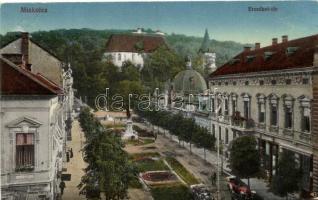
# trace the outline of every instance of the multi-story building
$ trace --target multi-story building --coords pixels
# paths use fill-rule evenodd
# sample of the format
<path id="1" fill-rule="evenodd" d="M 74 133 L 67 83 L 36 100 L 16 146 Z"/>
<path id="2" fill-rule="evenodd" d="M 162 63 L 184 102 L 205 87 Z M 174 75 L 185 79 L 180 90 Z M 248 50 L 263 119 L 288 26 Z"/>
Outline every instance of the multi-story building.
<path id="1" fill-rule="evenodd" d="M 138 29 L 136 32 L 125 34 L 115 34 L 111 35 L 107 42 L 106 47 L 106 51 L 104 54 L 104 59 L 110 59 L 116 66 L 121 67 L 124 62 L 129 61 L 141 69 L 144 65 L 144 61 L 146 57 L 160 47 L 168 48 L 168 47 L 165 41 L 164 36 L 161 32 L 157 32 L 153 34 L 150 34 L 142 32 L 142 29 Z"/>
<path id="2" fill-rule="evenodd" d="M 66 141 L 71 129 L 73 99 L 73 91 L 72 87 L 73 81 L 71 67 L 66 68 L 61 61 L 30 39 L 27 33 L 22 33 L 22 37 L 11 42 L 1 49 L 1 118 L 1 194 L 2 199 L 57 199 L 59 192 L 59 186 L 62 171 L 63 161 L 66 161 Z"/>
<path id="3" fill-rule="evenodd" d="M 311 114 L 316 104 L 313 104 L 313 88 L 317 88 L 317 80 L 314 79 L 314 75 L 318 70 L 318 35 L 306 37 L 289 41 L 287 36 L 282 36 L 282 40 L 279 44 L 277 38 L 272 39 L 272 45 L 261 48 L 259 43 L 256 43 L 254 49 L 247 47 L 242 52 L 220 67 L 210 75 L 209 83 L 209 87 L 212 91 L 217 90 L 212 100 L 212 106 L 216 111 L 211 115 L 212 123 L 212 132 L 223 141 L 227 148 L 233 139 L 242 135 L 249 134 L 255 135 L 258 139 L 258 145 L 261 152 L 262 166 L 268 173 L 269 179 L 275 172 L 279 152 L 283 150 L 288 150 L 294 152 L 298 163 L 302 170 L 302 188 L 304 192 L 308 192 L 312 191 L 312 179 L 317 186 L 317 166 L 313 172 L 313 156 L 316 158 L 313 152 L 314 142 L 313 138 L 317 138 L 313 134 L 317 127 L 317 120 L 315 116 Z M 220 110 L 215 109 L 220 106 Z M 318 164 L 315 161 L 314 166 Z"/>
<path id="4" fill-rule="evenodd" d="M 63 108 L 61 102 L 63 98 L 59 97 L 63 91 L 54 83 L 40 75 L 33 74 L 23 66 L 18 66 L 1 56 L 1 64 L 0 66 L 2 75 L 1 84 L 1 195 L 1 199 L 55 199 L 59 191 L 58 187 L 61 176 L 63 160 L 62 156 L 65 134 L 63 127 Z"/>

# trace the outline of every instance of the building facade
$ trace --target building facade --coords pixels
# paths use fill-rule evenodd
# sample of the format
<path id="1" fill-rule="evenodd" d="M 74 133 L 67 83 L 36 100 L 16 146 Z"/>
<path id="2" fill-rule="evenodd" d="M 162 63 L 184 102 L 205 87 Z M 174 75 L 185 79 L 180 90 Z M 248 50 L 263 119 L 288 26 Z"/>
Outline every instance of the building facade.
<path id="1" fill-rule="evenodd" d="M 126 34 L 115 34 L 111 35 L 106 44 L 106 51 L 104 54 L 104 59 L 110 59 L 116 66 L 121 67 L 125 62 L 129 61 L 141 69 L 143 68 L 145 59 L 146 57 L 160 47 L 168 48 L 168 47 L 165 41 L 164 36 L 161 32 L 157 32 L 153 34 L 149 34 L 145 33 L 140 29 L 136 30 L 138 31 L 132 33 Z"/>
<path id="2" fill-rule="evenodd" d="M 59 185 L 61 181 L 62 170 L 63 164 L 66 160 L 66 145 L 67 139 L 70 134 L 72 121 L 72 112 L 74 97 L 72 85 L 73 84 L 72 71 L 70 67 L 62 69 L 63 63 L 46 51 L 29 39 L 27 33 L 22 33 L 22 37 L 6 45 L 1 51 L 1 108 L 1 199 L 58 199 L 60 192 Z M 22 43 L 30 43 L 27 45 L 22 45 Z M 34 66 L 32 62 L 36 63 Z"/>
<path id="3" fill-rule="evenodd" d="M 244 51 L 219 68 L 210 75 L 209 86 L 211 91 L 215 91 L 212 100 L 212 113 L 211 117 L 212 123 L 211 132 L 221 139 L 226 148 L 229 148 L 233 139 L 242 135 L 251 134 L 256 136 L 258 140 L 258 147 L 261 153 L 262 167 L 266 170 L 269 180 L 275 173 L 279 152 L 286 150 L 295 152 L 296 160 L 302 170 L 302 177 L 301 184 L 303 192 L 308 194 L 313 190 L 312 186 L 313 178 L 318 176 L 313 171 L 313 145 L 313 125 L 316 119 L 312 115 L 312 108 L 314 96 L 312 88 L 316 88 L 314 76 L 318 68 L 318 51 L 317 47 L 318 43 L 318 35 L 314 35 L 307 37 L 289 41 L 287 36 L 282 36 L 282 42 L 278 43 L 276 38 L 273 39 L 272 45 L 262 48 L 259 43 L 255 43 L 255 48 L 246 47 Z M 227 151 L 225 155 L 229 155 Z"/>

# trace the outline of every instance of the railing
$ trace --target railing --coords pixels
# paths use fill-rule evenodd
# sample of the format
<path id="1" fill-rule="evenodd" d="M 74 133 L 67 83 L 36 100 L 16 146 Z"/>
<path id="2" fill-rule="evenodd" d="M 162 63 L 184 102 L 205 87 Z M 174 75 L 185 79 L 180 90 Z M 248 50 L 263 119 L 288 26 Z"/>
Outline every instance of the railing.
<path id="1" fill-rule="evenodd" d="M 235 127 L 237 127 L 241 129 L 251 129 L 255 127 L 255 124 L 253 120 L 251 119 L 246 120 L 238 119 L 231 119 L 230 122 L 231 120 L 231 125 Z"/>

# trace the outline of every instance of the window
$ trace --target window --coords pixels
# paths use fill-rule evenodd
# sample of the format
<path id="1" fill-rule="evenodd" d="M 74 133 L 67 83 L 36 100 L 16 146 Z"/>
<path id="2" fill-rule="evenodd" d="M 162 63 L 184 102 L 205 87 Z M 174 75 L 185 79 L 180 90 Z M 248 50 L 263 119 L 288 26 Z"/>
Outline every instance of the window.
<path id="1" fill-rule="evenodd" d="M 257 95 L 258 103 L 258 115 L 259 123 L 265 123 L 265 102 L 266 98 L 263 94 L 259 94 Z"/>
<path id="2" fill-rule="evenodd" d="M 222 115 L 222 101 L 219 97 L 217 100 L 218 104 L 217 105 L 218 112 L 218 115 Z"/>
<path id="3" fill-rule="evenodd" d="M 237 95 L 236 94 L 232 94 L 231 96 L 232 110 L 232 115 L 234 115 L 237 110 Z"/>
<path id="4" fill-rule="evenodd" d="M 309 132 L 310 132 L 311 127 L 310 120 L 310 109 L 309 107 L 305 107 L 303 108 L 302 117 L 302 131 Z"/>
<path id="5" fill-rule="evenodd" d="M 259 83 L 260 85 L 264 85 L 264 80 L 260 80 Z"/>
<path id="6" fill-rule="evenodd" d="M 225 82 L 226 87 L 228 84 L 228 82 Z"/>
<path id="7" fill-rule="evenodd" d="M 249 81 L 245 81 L 245 85 L 249 85 Z"/>
<path id="8" fill-rule="evenodd" d="M 228 129 L 226 127 L 225 132 L 225 144 L 228 144 L 229 140 L 228 133 Z"/>
<path id="9" fill-rule="evenodd" d="M 244 101 L 244 116 L 247 120 L 249 117 L 249 101 Z"/>
<path id="10" fill-rule="evenodd" d="M 308 97 L 303 96 L 301 97 L 300 97 L 301 115 L 301 130 L 304 132 L 310 132 L 311 130 L 311 117 L 310 100 Z"/>
<path id="11" fill-rule="evenodd" d="M 276 95 L 272 95 L 271 94 L 269 103 L 270 105 L 270 125 L 273 126 L 277 126 L 278 124 L 278 97 Z"/>
<path id="12" fill-rule="evenodd" d="M 121 55 L 122 54 L 118 53 L 118 61 L 121 61 Z"/>
<path id="13" fill-rule="evenodd" d="M 303 84 L 309 84 L 309 79 L 307 78 L 303 78 L 302 81 Z"/>
<path id="14" fill-rule="evenodd" d="M 277 105 L 271 105 L 271 125 L 273 126 L 277 126 L 277 120 L 278 122 L 277 117 L 277 113 L 278 115 L 277 110 Z"/>
<path id="15" fill-rule="evenodd" d="M 16 168 L 18 169 L 26 167 L 33 167 L 34 165 L 34 148 L 33 133 L 17 133 L 16 136 Z"/>
<path id="16" fill-rule="evenodd" d="M 211 98 L 211 111 L 214 112 L 215 112 L 215 105 L 214 98 Z"/>
<path id="17" fill-rule="evenodd" d="M 286 85 L 290 85 L 291 83 L 291 79 L 286 79 Z"/>
<path id="18" fill-rule="evenodd" d="M 293 104 L 294 98 L 290 96 L 285 96 L 284 99 L 284 110 L 285 114 L 284 112 L 285 118 L 285 128 L 290 129 L 293 127 Z"/>
<path id="19" fill-rule="evenodd" d="M 265 123 L 265 104 L 263 103 L 259 103 L 259 123 Z"/>
<path id="20" fill-rule="evenodd" d="M 244 118 L 249 119 L 250 117 L 250 96 L 248 94 L 244 94 L 243 97 L 243 104 L 244 108 L 243 106 L 244 112 Z"/>
<path id="21" fill-rule="evenodd" d="M 271 84 L 274 85 L 276 85 L 277 81 L 275 80 L 271 80 Z"/>
<path id="22" fill-rule="evenodd" d="M 291 129 L 292 127 L 292 111 L 291 107 L 285 107 L 285 128 Z"/>
<path id="23" fill-rule="evenodd" d="M 226 112 L 223 114 L 227 115 L 229 114 L 228 111 L 228 99 L 226 99 L 228 98 L 224 99 L 224 104 L 225 108 L 224 112 Z"/>
<path id="24" fill-rule="evenodd" d="M 237 82 L 236 84 L 236 81 L 233 81 L 233 85 L 236 86 Z"/>

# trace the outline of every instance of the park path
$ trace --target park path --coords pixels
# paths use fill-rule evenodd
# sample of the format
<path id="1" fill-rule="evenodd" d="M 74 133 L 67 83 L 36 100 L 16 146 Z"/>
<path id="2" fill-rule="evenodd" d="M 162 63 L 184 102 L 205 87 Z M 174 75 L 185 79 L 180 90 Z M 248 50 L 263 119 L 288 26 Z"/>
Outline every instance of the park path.
<path id="1" fill-rule="evenodd" d="M 73 123 L 73 124 L 71 132 L 72 136 L 72 141 L 68 142 L 67 146 L 73 150 L 73 158 L 70 159 L 70 162 L 67 162 L 65 166 L 63 167 L 67 168 L 67 171 L 63 173 L 71 174 L 71 180 L 69 181 L 65 181 L 66 185 L 66 187 L 64 191 L 64 195 L 62 197 L 63 200 L 76 200 L 87 199 L 83 196 L 79 194 L 79 190 L 77 187 L 81 180 L 81 178 L 84 173 L 83 169 L 87 166 L 83 159 L 81 150 L 85 141 L 84 133 L 82 131 L 79 123 L 76 119 Z"/>
<path id="2" fill-rule="evenodd" d="M 198 165 L 193 158 L 189 161 L 182 161 L 182 159 L 178 159 L 182 164 L 191 169 L 195 172 L 195 169 L 201 169 L 200 173 L 202 177 L 202 174 L 210 173 L 211 169 L 215 171 L 215 166 L 217 166 L 217 157 L 216 152 L 206 151 L 206 161 L 213 166 L 208 168 L 203 166 L 198 166 Z M 262 197 L 265 200 L 285 200 L 285 198 L 280 197 L 268 191 L 267 183 L 263 179 L 250 178 L 251 189 L 256 191 L 258 195 Z M 159 133 L 166 133 L 165 137 L 161 136 L 164 134 L 162 134 L 157 137 L 161 140 L 155 143 L 159 143 L 162 139 L 162 144 L 160 148 L 166 148 L 168 143 L 174 142 L 176 145 L 174 150 L 180 149 L 180 145 L 178 145 L 178 137 L 168 134 L 168 131 L 163 131 L 165 129 L 159 128 Z M 204 160 L 204 152 L 202 148 L 198 148 L 192 145 L 192 155 L 189 154 L 190 146 L 188 143 L 184 143 L 182 149 L 186 150 L 189 153 L 187 154 L 182 153 L 183 157 L 188 158 L 192 157 L 194 154 Z M 226 174 L 231 175 L 230 172 L 229 164 L 224 158 L 223 163 L 223 172 Z M 220 178 L 220 185 L 227 199 L 229 199 L 224 187 L 224 179 Z M 142 127 L 151 129 L 153 125 L 147 125 L 140 123 L 134 123 Z M 155 125 L 155 131 L 158 132 L 158 127 Z M 204 176 L 203 180 L 207 180 L 208 176 Z M 243 179 L 243 181 L 247 183 L 247 180 Z"/>

